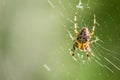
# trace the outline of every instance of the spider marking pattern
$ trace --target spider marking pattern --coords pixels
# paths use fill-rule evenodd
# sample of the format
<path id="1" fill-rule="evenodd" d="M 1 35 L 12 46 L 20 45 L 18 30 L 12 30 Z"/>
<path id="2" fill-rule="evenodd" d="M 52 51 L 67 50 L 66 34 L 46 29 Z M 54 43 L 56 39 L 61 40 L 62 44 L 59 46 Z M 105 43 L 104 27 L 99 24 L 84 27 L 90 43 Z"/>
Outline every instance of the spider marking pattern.
<path id="1" fill-rule="evenodd" d="M 75 40 L 69 32 L 69 35 L 70 37 L 74 43 L 72 49 L 68 49 L 70 50 L 70 54 L 76 62 L 77 60 L 75 56 L 75 52 L 74 54 L 75 50 L 75 48 L 78 48 L 80 51 L 84 51 L 85 52 L 88 59 L 90 62 L 91 57 L 90 59 L 90 56 L 94 56 L 95 58 L 95 56 L 91 50 L 90 45 L 91 44 L 99 40 L 96 36 L 96 39 L 95 40 L 91 40 L 91 39 L 94 35 L 94 33 L 96 25 L 96 17 L 94 14 L 94 21 L 92 30 L 90 33 L 87 27 L 83 27 L 78 33 L 77 26 L 77 13 L 75 13 L 74 20 L 74 33 L 76 34 L 76 38 Z"/>

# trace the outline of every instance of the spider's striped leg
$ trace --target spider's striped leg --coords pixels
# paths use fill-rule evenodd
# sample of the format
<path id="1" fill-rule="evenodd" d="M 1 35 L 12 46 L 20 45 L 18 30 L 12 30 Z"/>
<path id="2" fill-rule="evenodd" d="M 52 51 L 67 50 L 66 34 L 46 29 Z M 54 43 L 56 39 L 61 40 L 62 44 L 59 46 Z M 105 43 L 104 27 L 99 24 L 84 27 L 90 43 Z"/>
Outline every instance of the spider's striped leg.
<path id="1" fill-rule="evenodd" d="M 74 32 L 76 35 L 77 36 L 78 35 L 77 26 L 77 12 L 75 12 L 74 21 Z"/>
<path id="2" fill-rule="evenodd" d="M 96 42 L 100 40 L 96 37 L 96 39 L 91 41 L 90 44 L 91 42 L 91 44 Z"/>
<path id="3" fill-rule="evenodd" d="M 77 61 L 76 57 L 75 59 L 75 53 L 74 55 L 76 44 L 74 44 L 72 48 L 73 49 L 69 49 L 70 53 L 70 54 L 75 61 Z"/>
<path id="4" fill-rule="evenodd" d="M 86 52 L 88 60 L 90 61 L 90 55 L 94 56 L 95 58 L 95 56 L 91 50 L 89 46 L 86 48 Z"/>
<path id="5" fill-rule="evenodd" d="M 94 34 L 94 33 L 96 25 L 96 17 L 94 13 L 94 22 L 92 30 L 90 34 L 90 39 Z"/>
<path id="6" fill-rule="evenodd" d="M 87 57 L 89 61 L 91 60 L 90 57 L 89 53 L 86 53 Z"/>
<path id="7" fill-rule="evenodd" d="M 67 31 L 71 40 L 74 41 L 75 41 L 73 37 L 69 31 Z"/>

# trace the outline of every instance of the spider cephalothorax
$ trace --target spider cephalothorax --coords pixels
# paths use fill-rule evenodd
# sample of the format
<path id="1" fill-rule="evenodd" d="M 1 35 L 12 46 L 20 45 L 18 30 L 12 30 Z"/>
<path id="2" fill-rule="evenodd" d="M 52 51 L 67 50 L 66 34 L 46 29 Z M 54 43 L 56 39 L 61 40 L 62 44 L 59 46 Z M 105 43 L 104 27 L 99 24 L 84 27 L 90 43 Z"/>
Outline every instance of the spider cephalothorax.
<path id="1" fill-rule="evenodd" d="M 94 34 L 94 32 L 96 24 L 96 18 L 94 14 L 94 22 L 93 27 L 91 33 L 89 33 L 89 31 L 87 27 L 83 27 L 80 31 L 79 33 L 77 30 L 77 15 L 76 17 L 77 13 L 75 13 L 74 20 L 74 31 L 76 35 L 76 39 L 75 39 L 70 35 L 72 34 L 69 34 L 71 39 L 72 39 L 74 43 L 72 49 L 70 49 L 70 53 L 75 61 L 76 60 L 77 60 L 75 57 L 74 51 L 75 53 L 75 48 L 79 48 L 78 49 L 85 52 L 89 60 L 90 60 L 90 55 L 94 56 L 93 51 L 92 53 L 91 49 L 89 45 L 93 43 L 94 42 L 98 41 L 99 39 L 96 38 L 96 40 L 91 40 L 91 38 Z"/>

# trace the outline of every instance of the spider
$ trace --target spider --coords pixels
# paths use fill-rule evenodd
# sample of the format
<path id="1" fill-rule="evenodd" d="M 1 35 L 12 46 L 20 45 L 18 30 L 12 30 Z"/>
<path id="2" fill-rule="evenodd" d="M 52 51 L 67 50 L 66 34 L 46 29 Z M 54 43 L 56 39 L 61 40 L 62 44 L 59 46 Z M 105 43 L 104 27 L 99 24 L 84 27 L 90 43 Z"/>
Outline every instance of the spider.
<path id="1" fill-rule="evenodd" d="M 75 50 L 75 48 L 77 48 L 81 51 L 85 52 L 88 59 L 90 62 L 91 57 L 90 59 L 90 55 L 95 57 L 95 56 L 91 50 L 90 45 L 91 44 L 99 40 L 96 36 L 96 39 L 95 40 L 91 40 L 92 36 L 93 37 L 95 29 L 96 23 L 96 17 L 94 14 L 94 22 L 93 27 L 91 33 L 89 31 L 87 27 L 83 27 L 78 33 L 77 28 L 77 13 L 75 13 L 74 20 L 74 33 L 76 34 L 76 38 L 75 40 L 69 32 L 69 35 L 70 37 L 74 43 L 72 49 L 68 49 L 70 50 L 70 54 L 76 62 L 77 60 L 75 56 L 75 52 L 74 54 Z"/>

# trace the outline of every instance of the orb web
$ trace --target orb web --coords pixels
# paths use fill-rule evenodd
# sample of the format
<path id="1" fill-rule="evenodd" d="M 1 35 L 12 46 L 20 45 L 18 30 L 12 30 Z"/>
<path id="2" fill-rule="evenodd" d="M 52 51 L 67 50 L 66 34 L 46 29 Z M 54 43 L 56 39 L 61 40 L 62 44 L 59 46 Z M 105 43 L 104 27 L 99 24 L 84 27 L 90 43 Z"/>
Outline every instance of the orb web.
<path id="1" fill-rule="evenodd" d="M 120 45 L 119 47 L 120 43 L 119 44 L 120 39 L 119 36 L 120 34 L 116 32 L 119 32 L 119 25 L 116 24 L 114 28 L 110 29 L 109 25 L 105 19 L 103 17 L 99 16 L 96 15 L 97 19 L 97 25 L 95 31 L 95 36 L 97 36 L 100 40 L 97 42 L 90 45 L 92 46 L 90 46 L 92 50 L 95 55 L 95 57 L 92 57 L 92 61 L 97 64 L 102 68 L 107 71 L 107 70 L 112 73 L 114 73 L 114 74 L 118 72 L 119 74 L 120 68 L 120 64 L 117 63 L 120 63 Z M 64 47 L 68 49 L 72 48 L 72 46 L 73 42 L 70 40 L 69 36 L 73 36 L 73 38 L 76 38 L 74 33 L 73 30 L 74 19 L 73 21 L 75 11 L 76 11 L 77 9 L 79 14 L 77 15 L 78 21 L 77 20 L 78 25 L 77 29 L 79 30 L 84 26 L 88 26 L 89 30 L 91 30 L 92 29 L 93 17 L 93 14 L 95 14 L 95 11 L 98 11 L 92 7 L 91 8 L 91 3 L 93 3 L 95 5 L 98 3 L 94 2 L 90 1 L 92 0 L 85 0 L 85 2 L 82 2 L 82 0 L 69 1 L 65 0 L 57 0 L 55 3 L 55 0 L 48 0 L 48 1 L 52 8 L 56 8 L 56 9 L 60 14 L 60 15 L 63 20 L 62 22 L 61 20 L 61 26 L 65 31 L 65 36 L 64 34 L 66 40 L 65 40 L 64 44 L 60 45 L 63 47 L 66 46 Z M 84 57 L 86 57 L 84 53 L 81 53 L 78 49 L 75 53 L 79 61 L 80 66 L 81 65 L 81 63 L 83 68 L 84 64 L 89 64 L 88 60 Z M 86 10 L 91 11 L 89 16 L 92 16 L 92 17 L 88 17 L 91 19 L 89 19 L 85 17 L 83 17 L 87 15 L 82 16 Z M 105 13 L 106 17 L 109 17 L 112 21 L 116 21 L 115 20 L 110 13 Z M 69 51 L 64 51 L 65 49 L 62 50 L 65 52 L 69 55 Z M 100 5 L 104 7 L 105 4 L 102 4 Z M 116 10 L 119 10 L 119 8 L 116 8 Z M 114 35 L 110 35 L 113 33 L 114 33 Z M 59 7 L 56 6 L 58 5 Z M 113 31 L 112 33 L 110 32 Z M 93 39 L 95 38 L 94 36 Z M 113 6 L 112 4 L 111 6 Z M 71 10 L 68 10 L 69 9 Z M 113 29 L 115 30 L 112 30 Z"/>

